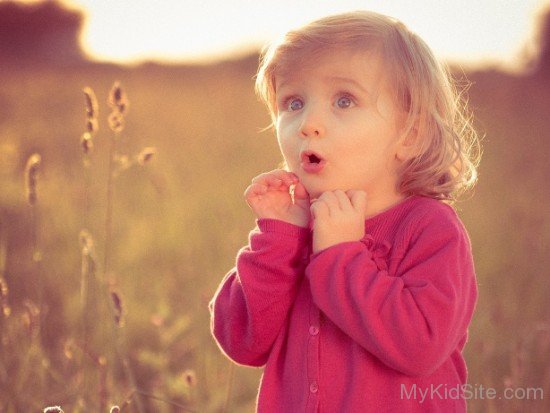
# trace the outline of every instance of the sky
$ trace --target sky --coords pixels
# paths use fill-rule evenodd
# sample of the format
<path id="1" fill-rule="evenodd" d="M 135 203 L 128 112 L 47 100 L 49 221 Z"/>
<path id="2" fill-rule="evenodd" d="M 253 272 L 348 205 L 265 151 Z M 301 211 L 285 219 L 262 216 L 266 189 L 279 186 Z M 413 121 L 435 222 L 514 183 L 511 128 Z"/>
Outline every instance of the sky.
<path id="1" fill-rule="evenodd" d="M 87 13 L 82 42 L 86 51 L 98 60 L 132 63 L 148 60 L 187 62 L 192 61 L 209 61 L 259 50 L 262 45 L 288 30 L 325 15 L 359 9 L 368 9 L 398 18 L 427 42 L 438 56 L 447 60 L 473 64 L 499 62 L 513 65 L 521 49 L 532 36 L 537 13 L 544 7 L 550 7 L 550 0 L 342 0 L 335 1 L 317 0 L 63 0 L 71 8 L 84 9 Z"/>

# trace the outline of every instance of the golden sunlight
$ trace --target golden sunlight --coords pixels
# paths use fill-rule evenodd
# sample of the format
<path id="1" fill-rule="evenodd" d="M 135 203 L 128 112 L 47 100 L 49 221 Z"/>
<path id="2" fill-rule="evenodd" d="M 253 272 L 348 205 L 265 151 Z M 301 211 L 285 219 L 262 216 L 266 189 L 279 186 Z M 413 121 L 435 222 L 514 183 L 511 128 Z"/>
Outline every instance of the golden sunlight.
<path id="1" fill-rule="evenodd" d="M 405 0 L 388 1 L 374 0 L 342 0 L 338 2 L 322 0 L 306 0 L 298 2 L 289 0 L 269 0 L 260 2 L 247 0 L 222 1 L 218 0 L 155 1 L 149 0 L 117 1 L 99 0 L 62 0 L 69 7 L 86 11 L 83 45 L 87 53 L 100 60 L 127 62 L 147 60 L 178 61 L 208 60 L 256 50 L 279 33 L 323 15 L 364 8 L 399 18 L 426 40 L 439 56 L 450 60 L 463 62 L 512 61 L 529 37 L 532 20 L 546 2 L 542 0 L 524 0 L 510 1 L 490 0 L 484 1 L 470 0 L 409 2 Z"/>

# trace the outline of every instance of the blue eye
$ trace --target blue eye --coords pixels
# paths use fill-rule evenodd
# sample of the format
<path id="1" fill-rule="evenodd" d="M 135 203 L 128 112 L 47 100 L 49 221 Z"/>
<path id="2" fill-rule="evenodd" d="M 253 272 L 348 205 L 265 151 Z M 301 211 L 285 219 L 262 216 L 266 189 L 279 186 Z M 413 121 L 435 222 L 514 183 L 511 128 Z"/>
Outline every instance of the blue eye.
<path id="1" fill-rule="evenodd" d="M 290 100 L 287 107 L 289 111 L 295 111 L 299 110 L 303 108 L 304 104 L 302 100 L 297 98 L 293 98 L 295 99 Z"/>
<path id="2" fill-rule="evenodd" d="M 344 109 L 349 108 L 352 104 L 353 103 L 351 99 L 350 98 L 346 96 L 339 97 L 336 103 L 338 107 Z"/>

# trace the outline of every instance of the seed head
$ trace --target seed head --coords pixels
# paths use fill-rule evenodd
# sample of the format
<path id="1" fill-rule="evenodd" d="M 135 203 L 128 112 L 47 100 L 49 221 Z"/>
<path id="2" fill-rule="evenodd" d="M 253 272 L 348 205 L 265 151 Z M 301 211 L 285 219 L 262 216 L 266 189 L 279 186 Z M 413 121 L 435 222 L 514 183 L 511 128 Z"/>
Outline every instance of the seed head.
<path id="1" fill-rule="evenodd" d="M 87 119 L 86 122 L 86 130 L 90 133 L 96 133 L 98 129 L 98 123 L 97 119 Z"/>
<path id="2" fill-rule="evenodd" d="M 96 258 L 95 253 L 94 242 L 92 237 L 90 233 L 85 229 L 80 231 L 79 237 L 80 243 L 82 247 L 81 253 L 82 261 L 82 269 L 83 273 L 87 274 L 95 271 L 96 267 Z"/>
<path id="3" fill-rule="evenodd" d="M 96 96 L 93 90 L 89 87 L 85 87 L 83 90 L 85 96 L 86 108 L 86 113 L 88 118 L 97 118 L 98 116 L 98 104 Z"/>
<path id="4" fill-rule="evenodd" d="M 126 94 L 120 85 L 120 82 L 116 81 L 113 86 L 110 92 L 109 97 L 108 104 L 112 109 L 118 111 L 122 115 L 126 114 L 128 110 L 129 103 Z"/>
<path id="5" fill-rule="evenodd" d="M 144 165 L 152 159 L 157 152 L 156 148 L 154 147 L 146 147 L 140 152 L 137 159 L 139 164 L 142 166 Z"/>
<path id="6" fill-rule="evenodd" d="M 64 413 L 60 406 L 54 406 L 50 407 L 46 407 L 43 412 L 44 413 Z"/>
<path id="7" fill-rule="evenodd" d="M 84 154 L 87 155 L 92 151 L 93 147 L 93 141 L 91 132 L 87 131 L 89 132 L 84 132 L 81 137 L 81 147 Z"/>
<path id="8" fill-rule="evenodd" d="M 94 247 L 93 246 L 93 239 L 90 233 L 85 229 L 84 229 L 80 231 L 79 236 L 79 240 L 84 250 L 84 248 L 89 250 Z"/>
<path id="9" fill-rule="evenodd" d="M 125 123 L 124 116 L 119 111 L 115 110 L 109 115 L 108 120 L 109 126 L 112 131 L 117 133 L 122 131 L 124 129 Z"/>
<path id="10" fill-rule="evenodd" d="M 123 321 L 122 317 L 123 313 L 122 301 L 118 293 L 114 291 L 111 292 L 111 297 L 113 304 L 114 315 L 115 323 L 119 328 L 123 325 Z"/>
<path id="11" fill-rule="evenodd" d="M 34 205 L 37 199 L 37 195 L 36 191 L 38 170 L 41 162 L 41 156 L 35 153 L 29 157 L 25 169 L 25 184 L 26 190 L 27 200 L 30 205 Z"/>
<path id="12" fill-rule="evenodd" d="M 187 387 L 194 387 L 196 384 L 196 374 L 194 370 L 189 369 L 184 371 L 182 375 L 183 377 L 184 382 Z"/>
<path id="13" fill-rule="evenodd" d="M 0 299 L 6 298 L 8 294 L 8 287 L 6 282 L 2 276 L 0 274 Z"/>
<path id="14" fill-rule="evenodd" d="M 85 96 L 86 110 L 86 129 L 89 133 L 93 133 L 97 132 L 98 128 L 98 104 L 97 99 L 93 90 L 86 86 L 83 90 Z"/>
<path id="15" fill-rule="evenodd" d="M 23 321 L 25 325 L 28 329 L 30 334 L 32 334 L 38 331 L 39 326 L 40 310 L 37 305 L 30 300 L 26 299 L 22 302 L 25 308 L 25 312 L 23 314 Z"/>
<path id="16" fill-rule="evenodd" d="M 8 287 L 6 282 L 4 278 L 0 275 L 0 308 L 4 317 L 7 318 L 11 313 L 11 308 L 9 307 L 8 300 Z"/>

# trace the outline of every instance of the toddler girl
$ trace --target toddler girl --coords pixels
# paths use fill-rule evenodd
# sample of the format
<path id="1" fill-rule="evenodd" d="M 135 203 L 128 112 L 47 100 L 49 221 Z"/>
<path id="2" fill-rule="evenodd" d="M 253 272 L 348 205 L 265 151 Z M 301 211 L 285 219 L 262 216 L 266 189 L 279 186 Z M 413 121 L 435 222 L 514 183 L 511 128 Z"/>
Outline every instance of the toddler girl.
<path id="1" fill-rule="evenodd" d="M 396 19 L 369 12 L 354 12 L 324 18 L 291 32 L 263 54 L 255 86 L 270 110 L 286 168 L 257 175 L 245 192 L 245 199 L 257 217 L 257 227 L 251 232 L 248 245 L 239 251 L 235 267 L 225 276 L 211 303 L 212 332 L 224 353 L 238 364 L 265 367 L 257 401 L 257 412 L 459 412 L 467 410 L 462 391 L 468 375 L 462 352 L 477 296 L 474 268 L 468 234 L 451 205 L 458 193 L 475 184 L 477 139 L 445 69 L 435 59 L 426 44 Z"/>

